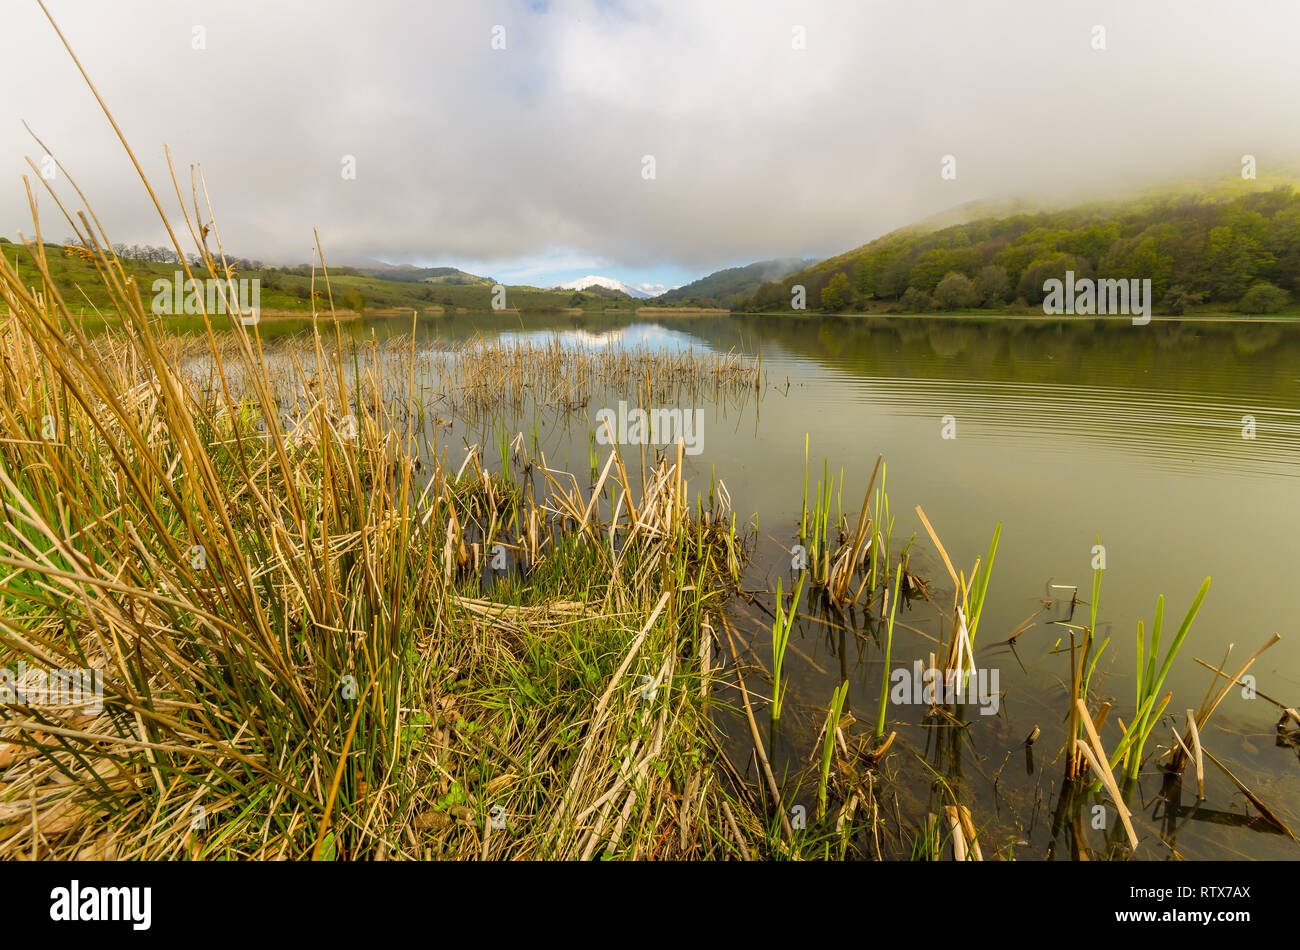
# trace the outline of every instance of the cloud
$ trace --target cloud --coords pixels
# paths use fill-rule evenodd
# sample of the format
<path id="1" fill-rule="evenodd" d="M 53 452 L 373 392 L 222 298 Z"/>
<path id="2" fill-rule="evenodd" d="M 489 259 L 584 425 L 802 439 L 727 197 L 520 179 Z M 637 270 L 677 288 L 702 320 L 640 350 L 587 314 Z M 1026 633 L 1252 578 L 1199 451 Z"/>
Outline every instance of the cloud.
<path id="1" fill-rule="evenodd" d="M 612 3 L 589 0 L 409 4 L 392 0 L 224 0 L 48 0 L 48 4 L 135 148 L 171 213 L 177 204 L 161 148 L 169 142 L 187 201 L 190 162 L 202 162 L 226 248 L 241 254 L 294 262 L 310 259 L 314 227 L 334 262 L 368 258 L 430 263 L 475 261 L 481 273 L 551 273 L 547 260 L 583 267 L 703 272 L 750 259 L 834 253 L 962 202 L 1017 194 L 1081 194 L 1196 174 L 1237 175 L 1242 153 L 1256 154 L 1264 171 L 1300 156 L 1300 129 L 1292 119 L 1300 78 L 1294 43 L 1300 8 L 1290 0 L 1239 4 L 1194 0 L 1048 5 L 1032 0 L 981 3 L 733 2 Z M 11 78 L 0 111 L 0 234 L 31 230 L 22 186 L 23 154 L 40 155 L 19 124 L 25 118 L 77 177 L 115 241 L 161 243 L 164 235 L 131 165 L 34 0 L 9 0 L 0 52 Z M 58 239 L 68 232 L 44 199 L 44 230 Z M 957 180 L 940 179 L 940 160 L 949 153 L 957 159 Z M 1106 28 L 1106 50 L 1091 48 L 1096 25 Z M 356 180 L 341 177 L 345 155 L 355 158 Z M 505 49 L 491 48 L 496 26 L 504 27 Z M 655 179 L 643 178 L 645 155 L 654 156 Z M 808 48 L 791 48 L 800 27 Z"/>

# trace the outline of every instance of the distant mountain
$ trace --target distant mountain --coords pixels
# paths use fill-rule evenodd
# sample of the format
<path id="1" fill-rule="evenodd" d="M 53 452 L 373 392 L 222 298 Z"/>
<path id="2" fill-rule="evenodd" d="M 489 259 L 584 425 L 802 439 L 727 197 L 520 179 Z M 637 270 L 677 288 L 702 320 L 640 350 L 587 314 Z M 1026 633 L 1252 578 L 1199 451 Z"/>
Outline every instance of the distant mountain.
<path id="1" fill-rule="evenodd" d="M 623 293 L 630 297 L 640 299 L 648 299 L 653 295 L 642 288 L 630 285 L 616 279 L 597 275 L 590 275 L 559 285 L 554 289 L 582 291 L 594 286 Z"/>
<path id="2" fill-rule="evenodd" d="M 816 258 L 783 258 L 762 261 L 743 266 L 724 269 L 677 288 L 668 291 L 655 298 L 655 302 L 728 307 L 742 303 L 753 295 L 762 284 L 779 280 L 817 262 Z"/>

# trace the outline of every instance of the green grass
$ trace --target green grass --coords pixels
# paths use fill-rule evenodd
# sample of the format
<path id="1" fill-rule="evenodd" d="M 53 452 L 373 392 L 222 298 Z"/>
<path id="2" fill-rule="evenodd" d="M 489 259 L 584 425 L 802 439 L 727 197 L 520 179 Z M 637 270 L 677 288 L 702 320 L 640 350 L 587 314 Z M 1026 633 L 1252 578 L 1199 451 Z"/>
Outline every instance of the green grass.
<path id="1" fill-rule="evenodd" d="M 439 465 L 437 447 L 410 438 L 409 421 L 361 380 L 379 380 L 372 348 L 333 350 L 319 337 L 296 347 L 296 359 L 332 383 L 289 441 L 278 408 L 300 384 L 297 372 L 259 361 L 243 392 L 205 384 L 238 362 L 214 347 L 203 379 L 186 370 L 140 403 L 132 396 L 186 363 L 195 346 L 159 336 L 129 296 L 115 302 L 129 333 L 105 338 L 88 359 L 67 314 L 47 311 L 4 271 L 14 316 L 0 320 L 3 516 L 0 520 L 0 660 L 103 668 L 106 675 L 105 711 L 86 724 L 37 707 L 3 710 L 4 740 L 23 751 L 5 773 L 5 795 L 35 793 L 68 812 L 46 812 L 41 839 L 30 838 L 31 818 L 0 828 L 0 853 L 95 854 L 148 858 L 695 857 L 727 857 L 740 846 L 722 816 L 726 792 L 710 780 L 701 672 L 679 658 L 698 655 L 707 616 L 722 611 L 737 546 L 729 511 L 686 506 L 665 525 L 612 522 L 595 507 L 592 534 L 559 513 L 577 499 L 523 495 L 513 475 L 472 466 L 460 475 Z M 543 510 L 544 550 L 499 577 L 466 548 L 503 542 L 522 558 L 521 514 Z M 765 848 L 761 821 L 738 800 L 727 804 L 755 855 Z M 684 793 L 702 813 L 688 836 L 675 827 Z M 353 408 L 364 416 L 356 440 L 339 436 L 337 419 Z M 668 511 L 665 497 L 641 497 L 638 509 Z M 204 830 L 189 825 L 194 804 L 210 817 Z M 53 440 L 40 434 L 46 416 L 56 420 Z M 188 553 L 197 542 L 206 550 L 198 565 Z"/>
<path id="2" fill-rule="evenodd" d="M 492 284 L 459 285 L 419 283 L 352 274 L 331 272 L 329 282 L 337 310 L 404 310 L 428 311 L 443 310 L 491 311 L 492 307 Z M 48 279 L 58 287 L 72 314 L 93 319 L 97 316 L 115 325 L 120 322 L 109 291 L 93 263 L 65 254 L 63 244 L 47 243 Z M 239 278 L 261 278 L 261 307 L 263 311 L 311 314 L 313 285 L 311 277 L 267 269 L 237 273 Z M 512 310 L 551 312 L 570 308 L 574 292 L 506 285 L 506 307 Z M 120 261 L 124 276 L 134 279 L 147 308 L 153 301 L 153 282 L 159 278 L 172 279 L 180 266 L 126 259 Z M 30 261 L 20 245 L 0 241 L 0 249 L 25 285 L 40 288 L 46 279 Z M 601 312 L 609 306 L 632 314 L 640 302 L 585 295 L 580 308 L 590 312 Z M 316 274 L 317 309 L 328 311 L 328 298 L 322 273 Z M 180 329 L 197 329 L 203 325 L 200 318 L 175 315 L 168 318 Z M 201 268 L 194 275 L 202 280 L 207 272 Z"/>

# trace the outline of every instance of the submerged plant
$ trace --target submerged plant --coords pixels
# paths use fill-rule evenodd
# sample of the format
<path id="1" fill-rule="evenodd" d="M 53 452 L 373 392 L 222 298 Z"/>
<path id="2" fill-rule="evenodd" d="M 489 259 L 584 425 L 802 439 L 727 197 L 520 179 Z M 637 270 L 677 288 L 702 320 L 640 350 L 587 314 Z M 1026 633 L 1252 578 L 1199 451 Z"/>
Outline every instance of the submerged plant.
<path id="1" fill-rule="evenodd" d="M 1097 664 L 1109 643 L 1109 637 L 1093 652 L 1096 631 L 1103 567 L 1103 561 L 1099 559 L 1094 562 L 1089 624 L 1083 630 L 1083 640 L 1080 645 L 1076 639 L 1077 624 L 1061 622 L 1070 629 L 1070 677 L 1071 691 L 1069 711 L 1067 717 L 1069 740 L 1067 745 L 1066 772 L 1068 778 L 1073 779 L 1078 776 L 1083 764 L 1079 743 L 1084 737 L 1085 723 L 1081 721 L 1081 710 L 1086 710 L 1092 678 Z M 1108 704 L 1098 716 L 1097 729 L 1109 708 Z M 1096 550 L 1101 550 L 1101 542 L 1098 534 Z"/>
<path id="2" fill-rule="evenodd" d="M 772 719 L 775 721 L 780 719 L 786 687 L 783 683 L 783 672 L 785 655 L 795 615 L 797 611 L 806 574 L 801 573 L 793 593 L 791 607 L 789 613 L 785 611 L 780 577 L 777 581 L 775 621 L 773 627 L 773 698 L 771 708 Z"/>
<path id="3" fill-rule="evenodd" d="M 1113 769 L 1120 761 L 1124 763 L 1126 780 L 1136 780 L 1140 770 L 1144 744 L 1172 697 L 1172 692 L 1160 697 L 1160 690 L 1210 587 L 1210 577 L 1205 577 L 1163 658 L 1157 667 L 1162 631 L 1164 608 L 1164 596 L 1158 596 L 1149 644 L 1145 639 L 1143 623 L 1139 620 L 1137 634 L 1136 702 L 1134 719 L 1125 730 L 1124 737 L 1113 754 L 1110 765 Z"/>
<path id="4" fill-rule="evenodd" d="M 901 582 L 904 570 L 901 564 L 896 573 L 892 597 L 888 597 L 888 617 L 886 631 L 882 679 L 874 737 L 878 739 L 883 738 L 884 732 L 891 674 L 891 665 L 893 633 Z"/>
<path id="5" fill-rule="evenodd" d="M 830 769 L 843 708 L 848 691 L 849 683 L 845 680 L 834 690 L 828 712 L 823 739 L 817 799 L 817 817 L 820 821 L 825 814 Z"/>

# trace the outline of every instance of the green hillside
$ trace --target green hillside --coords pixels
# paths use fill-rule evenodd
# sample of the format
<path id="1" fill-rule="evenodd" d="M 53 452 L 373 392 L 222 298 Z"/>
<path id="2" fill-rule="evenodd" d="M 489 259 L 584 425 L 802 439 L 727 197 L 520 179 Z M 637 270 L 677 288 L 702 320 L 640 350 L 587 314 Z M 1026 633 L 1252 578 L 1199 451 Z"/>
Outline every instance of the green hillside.
<path id="1" fill-rule="evenodd" d="M 1042 302 L 1044 281 L 1072 270 L 1078 278 L 1150 279 L 1157 312 L 1292 312 L 1300 295 L 1300 195 L 1288 184 L 1260 190 L 1243 188 L 1143 195 L 1127 201 L 1090 204 L 1062 210 L 989 217 L 936 229 L 909 228 L 891 233 L 863 246 L 762 286 L 745 303 L 746 310 L 790 310 L 794 285 L 804 285 L 808 309 L 833 312 L 1037 309 Z"/>
<path id="2" fill-rule="evenodd" d="M 390 281 L 417 282 L 445 285 L 490 286 L 496 282 L 491 278 L 480 276 L 466 272 L 454 267 L 420 267 L 377 263 L 368 265 L 362 265 L 352 269 L 363 275 Z"/>
<path id="3" fill-rule="evenodd" d="M 680 306 L 731 308 L 743 304 L 766 282 L 777 281 L 814 263 L 816 259 L 784 258 L 756 262 L 748 265 L 720 270 L 685 285 L 666 292 L 653 299 L 652 303 L 669 303 Z"/>
<path id="4" fill-rule="evenodd" d="M 365 314 L 378 311 L 492 310 L 492 283 L 486 278 L 476 278 L 474 283 L 432 283 L 423 278 L 388 279 L 371 275 L 359 267 L 330 268 L 330 285 L 336 310 Z M 93 318 L 98 310 L 111 310 L 103 284 L 92 264 L 60 244 L 45 244 L 44 249 L 53 281 L 73 312 Z M 239 269 L 236 277 L 260 279 L 260 305 L 267 314 L 310 314 L 313 285 L 310 267 Z M 506 305 L 510 310 L 549 312 L 577 307 L 597 313 L 614 307 L 632 313 L 640 302 L 622 295 L 548 290 L 525 286 L 506 286 Z M 119 257 L 127 275 L 135 279 L 146 306 L 153 304 L 155 280 L 174 278 L 178 265 Z M 24 246 L 0 238 L 0 250 L 17 268 L 26 285 L 44 289 L 41 275 Z M 325 282 L 318 270 L 314 287 L 322 306 L 326 297 Z M 200 280 L 209 276 L 200 268 L 193 270 Z"/>

